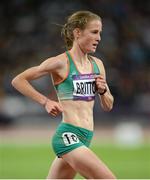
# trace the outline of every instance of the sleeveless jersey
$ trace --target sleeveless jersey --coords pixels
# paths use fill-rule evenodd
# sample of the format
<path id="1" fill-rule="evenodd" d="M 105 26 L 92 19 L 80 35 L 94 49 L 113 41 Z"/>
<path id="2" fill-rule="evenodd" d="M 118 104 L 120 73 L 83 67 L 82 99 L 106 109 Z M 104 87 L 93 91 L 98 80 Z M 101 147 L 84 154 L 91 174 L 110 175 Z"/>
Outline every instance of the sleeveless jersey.
<path id="1" fill-rule="evenodd" d="M 92 72 L 88 74 L 81 74 L 78 70 L 71 56 L 67 50 L 66 52 L 68 59 L 69 65 L 68 63 L 69 68 L 68 77 L 61 82 L 57 84 L 54 84 L 57 94 L 58 98 L 61 100 L 83 100 L 87 101 L 92 100 L 95 98 L 96 91 L 95 80 L 95 75 L 100 74 L 100 71 L 95 61 L 91 58 L 90 59 L 91 64 L 92 66 L 93 72 Z"/>

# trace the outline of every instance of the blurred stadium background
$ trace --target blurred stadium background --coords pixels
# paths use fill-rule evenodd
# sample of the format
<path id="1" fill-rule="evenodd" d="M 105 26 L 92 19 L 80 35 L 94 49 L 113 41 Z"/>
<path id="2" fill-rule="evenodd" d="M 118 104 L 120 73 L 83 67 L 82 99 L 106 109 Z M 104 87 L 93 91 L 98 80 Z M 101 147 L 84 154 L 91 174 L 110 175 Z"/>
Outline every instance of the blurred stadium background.
<path id="1" fill-rule="evenodd" d="M 50 140 L 55 128 L 60 121 L 61 117 L 55 118 L 48 116 L 43 108 L 34 102 L 24 97 L 15 90 L 11 85 L 11 80 L 15 75 L 29 67 L 40 64 L 44 59 L 62 52 L 65 50 L 64 44 L 60 33 L 61 29 L 61 25 L 65 23 L 66 17 L 78 10 L 89 10 L 101 15 L 103 22 L 103 30 L 101 42 L 97 50 L 96 55 L 103 60 L 106 68 L 108 82 L 115 99 L 114 108 L 110 113 L 102 112 L 98 101 L 95 102 L 94 115 L 96 128 L 92 148 L 109 166 L 119 178 L 150 179 L 150 1 L 132 0 L 81 0 L 72 1 L 70 0 L 16 0 L 6 1 L 2 0 L 0 3 L 0 48 L 0 124 L 0 178 L 11 178 L 15 179 L 32 178 L 45 178 L 54 155 L 50 147 Z M 55 96 L 49 76 L 32 82 L 37 89 L 47 95 Z"/>

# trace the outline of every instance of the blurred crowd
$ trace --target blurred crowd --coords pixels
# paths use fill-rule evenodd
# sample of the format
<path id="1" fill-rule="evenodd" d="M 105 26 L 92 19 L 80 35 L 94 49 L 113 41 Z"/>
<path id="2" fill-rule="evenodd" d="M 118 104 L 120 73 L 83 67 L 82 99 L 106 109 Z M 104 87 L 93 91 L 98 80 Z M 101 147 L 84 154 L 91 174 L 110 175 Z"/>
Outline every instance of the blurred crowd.
<path id="1" fill-rule="evenodd" d="M 3 1 L 0 2 L 0 16 L 1 20 L 0 37 L 0 84 L 0 96 L 2 104 L 8 104 L 5 108 L 1 106 L 0 114 L 2 114 L 1 117 L 7 114 L 8 109 L 14 105 L 14 103 L 6 103 L 7 98 L 17 97 L 23 98 L 12 87 L 10 83 L 12 78 L 18 73 L 32 66 L 40 64 L 44 59 L 62 52 L 66 49 L 65 48 L 61 34 L 61 28 L 68 16 L 78 10 L 89 10 L 94 12 L 101 16 L 103 24 L 102 40 L 97 50 L 96 55 L 103 61 L 106 68 L 107 78 L 112 92 L 115 98 L 115 104 L 114 109 L 112 112 L 114 115 L 127 114 L 150 117 L 150 22 L 150 1 L 132 0 L 78 0 L 74 1 L 70 0 L 19 0 Z M 50 88 L 51 82 L 47 78 L 37 83 L 42 87 Z M 99 112 L 97 105 L 95 112 Z"/>

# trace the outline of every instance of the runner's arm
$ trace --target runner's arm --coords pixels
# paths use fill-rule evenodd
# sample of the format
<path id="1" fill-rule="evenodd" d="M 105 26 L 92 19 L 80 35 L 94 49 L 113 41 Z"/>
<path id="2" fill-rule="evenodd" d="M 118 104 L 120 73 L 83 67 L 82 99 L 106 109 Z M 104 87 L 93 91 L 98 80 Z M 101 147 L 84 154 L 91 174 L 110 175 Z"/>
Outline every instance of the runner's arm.
<path id="1" fill-rule="evenodd" d="M 99 61 L 99 59 L 97 63 L 100 69 L 100 73 L 101 71 L 100 75 L 96 76 L 96 85 L 98 90 L 98 94 L 100 99 L 101 105 L 103 109 L 103 110 L 108 111 L 110 111 L 113 107 L 114 98 L 113 97 L 111 93 L 108 85 L 106 79 L 106 74 L 104 66 L 102 62 L 103 61 Z"/>
<path id="2" fill-rule="evenodd" d="M 61 63 L 54 58 L 50 58 L 48 59 L 38 66 L 32 67 L 19 74 L 12 80 L 12 84 L 19 92 L 35 101 L 44 106 L 48 104 L 50 104 L 50 100 L 45 96 L 39 92 L 31 85 L 30 81 L 37 79 L 41 77 L 49 74 L 49 73 L 57 71 L 60 67 L 61 69 Z M 52 107 L 47 108 L 45 107 L 48 113 L 50 113 Z M 54 103 L 54 105 L 52 102 L 55 102 L 53 101 L 51 101 L 51 104 L 51 105 L 56 106 L 58 105 Z M 54 108 L 58 110 L 59 108 L 57 107 Z"/>

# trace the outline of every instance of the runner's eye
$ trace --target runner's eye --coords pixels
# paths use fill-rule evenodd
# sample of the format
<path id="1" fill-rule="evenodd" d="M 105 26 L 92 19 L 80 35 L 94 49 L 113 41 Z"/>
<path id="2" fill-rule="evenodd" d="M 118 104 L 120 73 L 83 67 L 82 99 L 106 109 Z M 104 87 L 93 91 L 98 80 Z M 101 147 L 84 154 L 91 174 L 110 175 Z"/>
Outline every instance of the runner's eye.
<path id="1" fill-rule="evenodd" d="M 96 30 L 93 30 L 92 33 L 94 34 L 98 34 L 100 32 Z"/>

